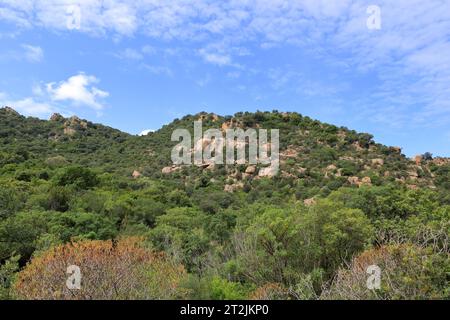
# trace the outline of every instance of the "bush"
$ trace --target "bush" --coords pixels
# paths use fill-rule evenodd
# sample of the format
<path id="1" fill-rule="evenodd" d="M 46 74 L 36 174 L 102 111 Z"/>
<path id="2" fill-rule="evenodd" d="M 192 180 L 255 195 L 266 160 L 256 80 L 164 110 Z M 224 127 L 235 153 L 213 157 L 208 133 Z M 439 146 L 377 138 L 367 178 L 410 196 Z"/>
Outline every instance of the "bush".
<path id="1" fill-rule="evenodd" d="M 70 167 L 64 170 L 56 179 L 56 184 L 60 186 L 65 186 L 72 185 L 77 189 L 84 190 L 92 188 L 98 185 L 99 180 L 96 174 L 92 171 L 86 168 L 78 166 L 73 166 L 75 167 Z"/>
<path id="2" fill-rule="evenodd" d="M 96 300 L 101 299 L 113 300 L 134 299 L 165 299 L 184 298 L 187 293 L 179 285 L 186 275 L 183 266 L 176 264 L 164 254 L 154 252 L 144 247 L 138 238 L 127 238 L 117 241 L 87 241 L 72 243 L 55 247 L 35 258 L 20 272 L 14 286 L 14 293 L 20 299 Z M 65 284 L 69 276 L 66 272 L 69 265 L 79 266 L 81 273 L 81 288 L 77 290 L 69 290 Z"/>
<path id="3" fill-rule="evenodd" d="M 450 285 L 446 271 L 450 270 L 450 260 L 448 254 L 437 254 L 426 248 L 421 248 L 411 244 L 404 244 L 400 245 L 391 245 L 369 250 L 364 252 L 353 260 L 349 268 L 340 270 L 329 288 L 323 292 L 321 299 L 378 299 L 382 300 L 389 299 L 447 299 L 450 294 Z M 381 288 L 377 290 L 368 290 L 367 285 L 367 279 L 370 275 L 365 272 L 370 265 L 377 265 L 381 270 Z"/>

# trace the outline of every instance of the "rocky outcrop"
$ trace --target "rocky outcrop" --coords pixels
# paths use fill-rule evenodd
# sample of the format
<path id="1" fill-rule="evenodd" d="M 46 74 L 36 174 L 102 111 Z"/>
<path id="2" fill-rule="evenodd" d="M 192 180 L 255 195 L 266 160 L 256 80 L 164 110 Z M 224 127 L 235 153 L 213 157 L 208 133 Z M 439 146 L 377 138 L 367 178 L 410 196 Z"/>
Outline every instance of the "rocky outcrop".
<path id="1" fill-rule="evenodd" d="M 87 129 L 88 125 L 87 121 L 79 119 L 77 116 L 73 116 L 69 118 L 64 122 L 64 127 L 63 131 L 65 135 L 72 136 L 76 134 L 78 132 L 83 131 Z"/>
<path id="2" fill-rule="evenodd" d="M 61 115 L 59 113 L 56 113 L 52 114 L 52 115 L 49 120 L 51 121 L 60 122 L 65 120 L 65 118 Z"/>
<path id="3" fill-rule="evenodd" d="M 402 150 L 402 148 L 397 146 L 392 146 L 394 147 L 390 147 L 391 150 L 396 153 L 400 154 Z"/>

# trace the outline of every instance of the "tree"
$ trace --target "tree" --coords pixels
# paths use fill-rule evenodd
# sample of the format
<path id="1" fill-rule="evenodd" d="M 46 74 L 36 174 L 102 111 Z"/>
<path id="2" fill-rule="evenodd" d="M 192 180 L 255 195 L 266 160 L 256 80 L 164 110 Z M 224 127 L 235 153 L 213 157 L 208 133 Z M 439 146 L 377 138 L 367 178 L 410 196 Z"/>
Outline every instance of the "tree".
<path id="1" fill-rule="evenodd" d="M 362 251 L 371 241 L 373 228 L 361 210 L 345 208 L 342 204 L 321 200 L 315 206 L 309 207 L 266 208 L 263 213 L 256 216 L 245 229 L 237 229 L 233 238 L 235 254 L 236 276 L 246 279 L 258 285 L 263 285 L 267 283 L 279 283 L 287 287 L 296 286 L 313 273 L 320 274 L 330 277 L 335 269 L 346 261 L 351 259 L 352 255 Z M 320 289 L 318 282 L 314 282 L 315 289 Z M 313 279 L 321 280 L 316 275 Z"/>
<path id="2" fill-rule="evenodd" d="M 74 166 L 66 169 L 56 178 L 56 184 L 60 186 L 66 186 L 71 185 L 78 189 L 84 190 L 89 189 L 96 186 L 99 182 L 97 175 L 92 171 L 86 168 L 79 166 Z"/>
<path id="3" fill-rule="evenodd" d="M 165 299 L 184 298 L 187 293 L 180 285 L 186 274 L 183 266 L 175 263 L 165 254 L 155 252 L 145 247 L 140 238 L 126 238 L 116 241 L 86 241 L 70 243 L 55 247 L 35 258 L 20 272 L 14 285 L 14 294 L 20 299 L 96 300 L 101 299 L 113 300 L 140 299 Z M 69 276 L 67 269 L 71 265 L 79 267 L 81 277 L 80 289 L 69 289 L 66 283 Z"/>

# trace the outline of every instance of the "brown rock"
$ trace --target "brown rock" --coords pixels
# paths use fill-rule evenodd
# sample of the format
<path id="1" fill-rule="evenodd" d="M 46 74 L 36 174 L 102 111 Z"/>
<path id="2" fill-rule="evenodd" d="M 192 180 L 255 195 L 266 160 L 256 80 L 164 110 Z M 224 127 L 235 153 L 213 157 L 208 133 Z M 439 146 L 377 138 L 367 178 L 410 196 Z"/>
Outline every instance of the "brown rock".
<path id="1" fill-rule="evenodd" d="M 352 185 L 359 185 L 360 182 L 358 177 L 354 176 L 348 178 L 348 182 Z"/>
<path id="2" fill-rule="evenodd" d="M 252 165 L 251 165 L 247 167 L 245 171 L 246 174 L 250 174 L 251 175 L 255 173 L 256 171 L 256 166 Z"/>
<path id="3" fill-rule="evenodd" d="M 304 205 L 309 206 L 315 205 L 316 204 L 316 200 L 313 198 L 308 198 L 310 199 L 306 199 L 303 201 Z"/>
<path id="4" fill-rule="evenodd" d="M 391 150 L 397 153 L 401 153 L 402 149 L 401 147 L 393 146 L 395 147 L 390 147 Z"/>
<path id="5" fill-rule="evenodd" d="M 134 170 L 132 174 L 132 177 L 136 179 L 137 178 L 141 177 L 142 175 L 139 171 L 135 170 Z"/>
<path id="6" fill-rule="evenodd" d="M 55 113 L 50 117 L 50 121 L 62 121 L 66 119 L 61 115 L 59 113 Z"/>
<path id="7" fill-rule="evenodd" d="M 371 160 L 372 165 L 376 165 L 383 166 L 384 164 L 384 160 L 380 158 L 376 158 Z"/>
<path id="8" fill-rule="evenodd" d="M 181 169 L 182 168 L 174 165 L 173 166 L 165 167 L 162 169 L 162 173 L 165 174 L 169 174 L 176 171 Z"/>
<path id="9" fill-rule="evenodd" d="M 365 186 L 370 186 L 372 185 L 371 178 L 369 177 L 366 177 L 362 178 L 362 179 L 358 185 L 360 186 L 358 187 Z"/>
<path id="10" fill-rule="evenodd" d="M 416 155 L 414 158 L 414 160 L 416 164 L 416 165 L 420 165 L 423 159 L 423 156 L 421 155 Z"/>

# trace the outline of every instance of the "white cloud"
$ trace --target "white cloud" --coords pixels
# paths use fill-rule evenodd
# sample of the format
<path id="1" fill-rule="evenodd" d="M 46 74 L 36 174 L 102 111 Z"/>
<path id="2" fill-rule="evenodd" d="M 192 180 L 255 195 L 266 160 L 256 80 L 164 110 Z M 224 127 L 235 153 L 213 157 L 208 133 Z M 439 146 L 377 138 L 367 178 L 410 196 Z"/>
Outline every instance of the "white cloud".
<path id="1" fill-rule="evenodd" d="M 9 104 L 13 106 L 18 112 L 23 113 L 27 115 L 40 116 L 44 116 L 48 115 L 54 111 L 55 109 L 53 106 L 44 102 L 38 102 L 36 101 L 32 98 L 28 97 L 17 101 L 10 102 Z"/>
<path id="2" fill-rule="evenodd" d="M 69 101 L 77 105 L 84 105 L 92 108 L 96 110 L 101 110 L 104 106 L 100 100 L 109 96 L 108 92 L 98 89 L 92 85 L 100 81 L 94 76 L 88 75 L 81 73 L 71 77 L 65 81 L 59 82 L 58 84 L 54 83 L 48 83 L 46 87 L 49 94 L 53 101 Z"/>
<path id="3" fill-rule="evenodd" d="M 25 59 L 30 62 L 38 62 L 42 61 L 44 57 L 44 53 L 41 47 L 37 46 L 33 46 L 28 44 L 23 44 L 22 47 L 25 50 L 24 55 Z"/>
<path id="4" fill-rule="evenodd" d="M 163 66 L 156 66 L 147 64 L 143 64 L 142 67 L 147 70 L 151 73 L 157 75 L 165 75 L 169 77 L 173 76 L 173 73 L 171 69 L 167 67 Z"/>
<path id="5" fill-rule="evenodd" d="M 29 116 L 46 117 L 53 112 L 55 112 L 56 109 L 57 108 L 50 103 L 43 101 L 37 101 L 35 98 L 31 97 L 15 100 L 10 98 L 6 93 L 0 93 L 0 106 L 9 106 L 13 108 L 20 113 Z"/>
<path id="6" fill-rule="evenodd" d="M 450 119 L 450 62 L 448 53 L 450 49 L 450 2 L 439 0 L 379 0 L 375 3 L 381 8 L 382 30 L 368 30 L 366 25 L 368 5 L 375 4 L 370 0 L 309 0 L 297 1 L 285 0 L 225 1 L 193 0 L 28 0 L 24 1 L 0 0 L 0 18 L 21 28 L 45 28 L 53 30 L 67 30 L 67 5 L 79 4 L 81 11 L 81 32 L 98 35 L 133 36 L 138 33 L 159 40 L 181 40 L 193 44 L 195 48 L 203 48 L 196 52 L 205 62 L 221 66 L 238 66 L 237 62 L 242 54 L 252 54 L 247 50 L 237 49 L 254 47 L 274 48 L 288 44 L 313 53 L 321 61 L 353 71 L 364 73 L 370 72 L 380 82 L 370 95 L 359 102 L 369 106 L 374 117 L 391 116 L 403 120 L 405 112 L 403 105 L 409 102 L 414 110 L 414 121 L 424 122 L 437 115 L 447 115 Z M 92 106 L 99 106 L 92 97 L 83 100 Z M 371 100 L 385 102 L 386 107 L 371 105 Z M 128 52 L 129 57 L 139 58 L 139 54 L 149 54 L 142 50 L 136 54 Z M 149 71 L 164 72 L 151 67 Z M 285 80 L 280 76 L 280 85 Z M 217 46 L 218 38 L 222 43 Z"/>
<path id="7" fill-rule="evenodd" d="M 200 49 L 199 52 L 200 55 L 206 62 L 214 64 L 220 66 L 230 65 L 232 64 L 231 57 L 228 55 L 217 53 L 208 52 L 206 49 Z"/>
<path id="8" fill-rule="evenodd" d="M 147 129 L 145 130 L 144 130 L 140 133 L 139 134 L 140 136 L 144 136 L 149 134 L 150 133 L 155 131 L 151 129 Z"/>

